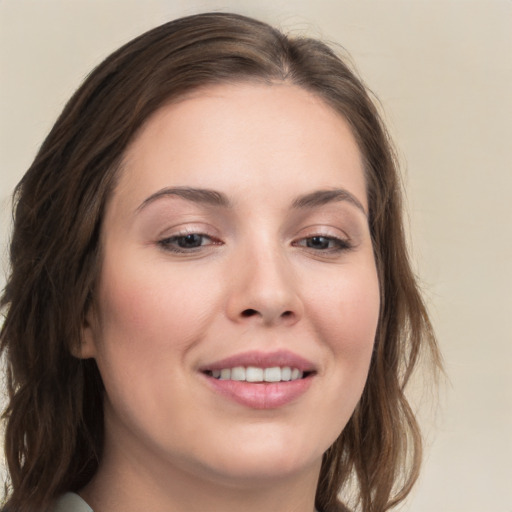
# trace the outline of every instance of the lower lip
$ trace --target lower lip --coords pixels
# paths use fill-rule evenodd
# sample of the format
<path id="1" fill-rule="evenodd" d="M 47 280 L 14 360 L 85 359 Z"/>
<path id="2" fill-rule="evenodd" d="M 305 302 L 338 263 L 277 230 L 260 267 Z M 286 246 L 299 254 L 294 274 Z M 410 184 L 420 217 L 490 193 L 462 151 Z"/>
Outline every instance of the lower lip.
<path id="1" fill-rule="evenodd" d="M 309 389 L 313 379 L 312 375 L 305 378 L 292 381 L 285 381 L 274 383 L 249 383 L 244 381 L 222 380 L 206 376 L 211 386 L 215 391 L 239 404 L 255 409 L 273 409 L 285 406 L 295 401 Z"/>

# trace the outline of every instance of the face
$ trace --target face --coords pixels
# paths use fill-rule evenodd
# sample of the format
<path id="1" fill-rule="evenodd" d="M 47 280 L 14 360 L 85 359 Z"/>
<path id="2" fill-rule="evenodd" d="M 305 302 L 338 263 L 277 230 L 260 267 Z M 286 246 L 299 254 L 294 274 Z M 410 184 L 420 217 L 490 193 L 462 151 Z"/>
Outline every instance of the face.
<path id="1" fill-rule="evenodd" d="M 366 213 L 367 201 L 361 155 L 346 122 L 321 100 L 294 85 L 217 85 L 157 111 L 127 150 L 118 183 L 107 208 L 102 231 L 103 259 L 95 306 L 88 316 L 82 357 L 95 357 L 105 385 L 106 454 L 128 464 L 133 453 L 140 468 L 163 468 L 217 481 L 259 482 L 309 471 L 318 475 L 322 455 L 345 427 L 364 388 L 379 314 L 379 287 Z"/>

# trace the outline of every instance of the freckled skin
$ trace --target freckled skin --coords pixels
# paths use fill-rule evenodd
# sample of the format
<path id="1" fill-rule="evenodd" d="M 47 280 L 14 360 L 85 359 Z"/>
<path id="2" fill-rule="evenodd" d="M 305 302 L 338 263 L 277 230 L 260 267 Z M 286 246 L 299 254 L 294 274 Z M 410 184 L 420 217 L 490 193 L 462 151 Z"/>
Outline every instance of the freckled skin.
<path id="1" fill-rule="evenodd" d="M 294 85 L 218 85 L 158 111 L 148 122 L 125 154 L 125 165 L 106 212 L 102 231 L 103 261 L 96 306 L 89 314 L 81 356 L 96 358 L 105 386 L 106 446 L 98 474 L 82 493 L 97 512 L 115 504 L 112 510 L 200 510 L 203 498 L 212 510 L 234 506 L 233 493 L 265 490 L 301 510 L 311 510 L 322 455 L 348 422 L 365 384 L 379 313 L 379 288 L 367 219 L 362 211 L 346 200 L 298 211 L 291 206 L 295 198 L 313 191 L 345 188 L 368 210 L 361 156 L 346 121 L 319 99 Z M 208 363 L 250 350 L 268 351 L 289 350 L 314 363 L 316 374 L 308 391 L 284 407 L 255 411 L 214 392 L 199 369 Z M 233 204 L 230 208 L 197 203 L 178 197 L 163 197 L 139 208 L 148 197 L 166 187 L 193 187 L 223 192 Z M 345 250 L 311 248 L 309 242 L 313 236 L 350 241 L 352 248 Z M 191 250 L 178 247 L 177 237 L 192 233 L 204 234 L 202 245 Z"/>

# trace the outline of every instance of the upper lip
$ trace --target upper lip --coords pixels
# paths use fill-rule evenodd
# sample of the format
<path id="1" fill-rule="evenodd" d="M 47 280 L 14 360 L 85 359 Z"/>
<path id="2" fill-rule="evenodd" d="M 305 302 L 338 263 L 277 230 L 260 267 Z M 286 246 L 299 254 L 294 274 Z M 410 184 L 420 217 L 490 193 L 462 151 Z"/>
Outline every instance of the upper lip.
<path id="1" fill-rule="evenodd" d="M 280 367 L 289 367 L 296 368 L 304 372 L 310 372 L 315 371 L 315 367 L 312 362 L 294 353 L 287 350 L 272 351 L 274 352 L 250 351 L 230 356 L 203 366 L 199 369 L 203 371 L 220 370 L 225 368 L 246 367 L 250 366 L 263 368 Z"/>

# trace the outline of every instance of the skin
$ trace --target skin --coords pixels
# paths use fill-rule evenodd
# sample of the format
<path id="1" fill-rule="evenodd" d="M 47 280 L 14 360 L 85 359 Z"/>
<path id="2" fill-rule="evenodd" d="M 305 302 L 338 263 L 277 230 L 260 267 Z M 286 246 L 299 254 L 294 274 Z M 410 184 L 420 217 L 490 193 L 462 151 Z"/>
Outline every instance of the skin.
<path id="1" fill-rule="evenodd" d="M 239 84 L 210 87 L 164 107 L 148 121 L 126 152 L 120 178 L 107 208 L 102 232 L 103 262 L 95 305 L 88 316 L 81 356 L 96 358 L 105 386 L 106 449 L 96 477 L 80 493 L 96 512 L 151 510 L 155 512 L 258 510 L 312 512 L 322 455 L 342 431 L 360 398 L 367 376 L 379 313 L 379 287 L 366 213 L 368 204 L 361 156 L 346 121 L 315 95 L 289 84 Z M 200 369 L 220 359 L 251 350 L 266 352 L 288 350 L 312 362 L 315 371 L 307 391 L 282 407 L 262 409 L 248 407 L 216 392 Z M 212 204 L 160 191 L 170 187 L 189 187 L 222 192 L 231 205 Z M 297 207 L 293 202 L 307 194 L 342 188 L 341 198 Z M 179 248 L 179 244 L 192 240 L 200 244 L 194 248 Z"/>

